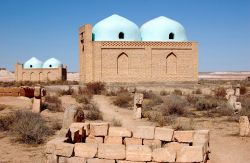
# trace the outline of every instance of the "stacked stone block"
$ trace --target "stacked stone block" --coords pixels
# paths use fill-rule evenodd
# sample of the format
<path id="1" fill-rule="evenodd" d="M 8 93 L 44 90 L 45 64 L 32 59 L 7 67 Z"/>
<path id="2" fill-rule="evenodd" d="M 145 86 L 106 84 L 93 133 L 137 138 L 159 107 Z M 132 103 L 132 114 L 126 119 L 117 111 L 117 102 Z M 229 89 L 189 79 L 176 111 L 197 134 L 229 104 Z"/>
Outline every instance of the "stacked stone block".
<path id="1" fill-rule="evenodd" d="M 161 127 L 143 126 L 136 126 L 133 131 L 127 128 L 121 127 L 110 127 L 108 123 L 72 123 L 69 129 L 70 136 L 54 139 L 48 142 L 46 147 L 47 161 L 49 163 L 69 163 L 73 162 L 90 163 L 136 163 L 171 162 L 207 162 L 209 151 L 209 130 L 175 131 L 173 129 Z M 75 139 L 72 137 L 80 137 L 80 139 Z"/>

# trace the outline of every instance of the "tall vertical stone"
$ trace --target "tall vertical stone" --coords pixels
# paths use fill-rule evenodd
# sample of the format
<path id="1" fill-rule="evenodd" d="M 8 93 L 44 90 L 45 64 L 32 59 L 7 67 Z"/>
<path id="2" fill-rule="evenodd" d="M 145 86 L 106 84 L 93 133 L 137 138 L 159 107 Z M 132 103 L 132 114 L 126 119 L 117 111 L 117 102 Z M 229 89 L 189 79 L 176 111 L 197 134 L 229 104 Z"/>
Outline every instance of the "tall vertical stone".
<path id="1" fill-rule="evenodd" d="M 241 116 L 239 120 L 239 126 L 240 132 L 240 136 L 247 136 L 248 135 L 250 131 L 249 120 L 247 116 Z"/>
<path id="2" fill-rule="evenodd" d="M 143 95 L 142 93 L 135 93 L 134 98 L 134 111 L 133 109 L 134 113 L 134 118 L 137 119 L 141 119 L 142 113 L 142 109 Z"/>

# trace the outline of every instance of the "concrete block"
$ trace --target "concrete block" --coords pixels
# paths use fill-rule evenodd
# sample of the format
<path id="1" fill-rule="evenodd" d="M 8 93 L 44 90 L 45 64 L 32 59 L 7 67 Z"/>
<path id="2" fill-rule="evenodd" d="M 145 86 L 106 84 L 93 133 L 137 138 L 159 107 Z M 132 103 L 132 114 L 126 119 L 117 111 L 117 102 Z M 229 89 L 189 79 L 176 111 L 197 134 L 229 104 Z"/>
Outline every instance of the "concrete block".
<path id="1" fill-rule="evenodd" d="M 137 126 L 133 132 L 133 137 L 137 138 L 148 139 L 154 139 L 154 137 L 155 127 L 151 126 Z"/>
<path id="2" fill-rule="evenodd" d="M 56 147 L 56 143 L 62 143 L 68 139 L 64 137 L 59 137 L 54 139 L 53 139 L 47 142 L 45 152 L 48 154 L 54 154 Z"/>
<path id="3" fill-rule="evenodd" d="M 190 131 L 192 130 L 188 131 L 174 131 L 173 140 L 179 142 L 184 142 L 189 143 L 193 142 L 193 139 L 194 131 Z"/>
<path id="4" fill-rule="evenodd" d="M 160 162 L 175 162 L 176 157 L 176 153 L 175 151 L 168 148 L 157 148 L 153 150 L 152 155 L 153 161 Z"/>
<path id="5" fill-rule="evenodd" d="M 104 140 L 104 143 L 107 144 L 122 144 L 122 137 L 112 136 L 106 136 Z"/>
<path id="6" fill-rule="evenodd" d="M 107 135 L 111 136 L 124 137 L 131 137 L 132 135 L 132 134 L 131 130 L 128 129 L 124 127 L 110 127 L 109 130 L 109 134 Z"/>
<path id="7" fill-rule="evenodd" d="M 104 142 L 104 138 L 102 137 L 97 137 L 90 136 L 86 137 L 86 138 L 85 142 L 88 143 L 93 143 L 100 144 Z"/>
<path id="8" fill-rule="evenodd" d="M 152 160 L 151 156 L 152 158 L 152 151 L 150 147 L 146 145 L 127 145 L 126 148 L 126 160 L 133 161 L 150 161 Z"/>
<path id="9" fill-rule="evenodd" d="M 125 138 L 124 141 L 125 146 L 126 145 L 131 145 L 129 144 L 134 145 L 142 145 L 142 139 L 138 138 Z"/>
<path id="10" fill-rule="evenodd" d="M 186 146 L 188 147 L 184 147 L 179 151 L 177 153 L 177 157 L 176 162 L 202 162 L 204 157 L 203 155 L 204 151 L 203 153 L 203 147 L 201 146 Z"/>
<path id="11" fill-rule="evenodd" d="M 162 144 L 162 142 L 160 140 L 154 139 L 153 140 L 149 139 L 143 139 L 143 145 L 148 145 L 151 149 L 160 148 L 161 148 Z"/>
<path id="12" fill-rule="evenodd" d="M 162 147 L 170 149 L 177 152 L 178 151 L 182 149 L 183 147 L 188 146 L 190 145 L 186 143 L 171 142 L 166 144 Z"/>
<path id="13" fill-rule="evenodd" d="M 96 158 L 91 158 L 93 159 L 89 159 L 88 158 L 87 163 L 115 163 L 115 160 L 102 159 Z"/>
<path id="14" fill-rule="evenodd" d="M 75 156 L 79 157 L 88 158 L 94 158 L 97 154 L 98 144 L 86 143 L 76 143 L 75 146 L 74 150 L 75 154 Z"/>
<path id="15" fill-rule="evenodd" d="M 158 139 L 164 141 L 171 141 L 173 136 L 174 130 L 172 129 L 160 127 L 156 127 L 155 130 L 155 135 L 154 139 Z"/>
<path id="16" fill-rule="evenodd" d="M 90 126 L 90 135 L 95 136 L 107 136 L 108 132 L 109 124 L 107 123 L 91 123 Z"/>
<path id="17" fill-rule="evenodd" d="M 125 145 L 113 144 L 99 144 L 98 151 L 98 158 L 111 159 L 125 159 Z"/>

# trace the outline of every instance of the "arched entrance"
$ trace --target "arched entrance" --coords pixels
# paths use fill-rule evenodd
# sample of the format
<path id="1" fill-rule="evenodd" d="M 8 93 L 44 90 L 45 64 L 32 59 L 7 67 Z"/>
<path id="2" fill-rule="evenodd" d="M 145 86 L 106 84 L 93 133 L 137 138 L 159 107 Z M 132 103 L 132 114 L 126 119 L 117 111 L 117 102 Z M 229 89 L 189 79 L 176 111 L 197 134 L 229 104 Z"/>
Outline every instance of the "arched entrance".
<path id="1" fill-rule="evenodd" d="M 177 72 L 177 58 L 175 54 L 174 53 L 170 53 L 166 58 L 166 74 L 176 74 Z"/>
<path id="2" fill-rule="evenodd" d="M 117 58 L 117 74 L 120 75 L 128 75 L 128 73 L 129 63 L 127 54 L 123 53 L 121 53 Z"/>

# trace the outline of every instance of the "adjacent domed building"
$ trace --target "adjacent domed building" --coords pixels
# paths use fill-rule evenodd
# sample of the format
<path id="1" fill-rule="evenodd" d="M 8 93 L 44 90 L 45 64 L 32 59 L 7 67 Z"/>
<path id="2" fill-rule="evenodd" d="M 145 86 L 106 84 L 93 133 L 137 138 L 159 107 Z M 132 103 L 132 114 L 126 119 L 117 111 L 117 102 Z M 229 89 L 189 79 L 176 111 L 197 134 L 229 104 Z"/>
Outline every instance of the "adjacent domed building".
<path id="1" fill-rule="evenodd" d="M 64 65 L 58 60 L 54 58 L 51 58 L 45 61 L 44 63 L 35 57 L 33 57 L 31 58 L 23 64 L 17 63 L 16 66 L 15 74 L 16 78 L 16 81 L 47 81 L 66 80 L 67 78 L 67 68 L 62 66 Z"/>
<path id="2" fill-rule="evenodd" d="M 194 41 L 189 41 L 184 27 L 178 22 L 169 18 L 162 16 L 153 19 L 146 22 L 139 28 L 135 23 L 128 19 L 115 14 L 97 22 L 93 27 L 90 23 L 80 27 L 79 32 L 80 68 L 80 81 L 84 83 L 96 81 L 111 82 L 194 82 L 198 82 L 198 43 Z"/>

